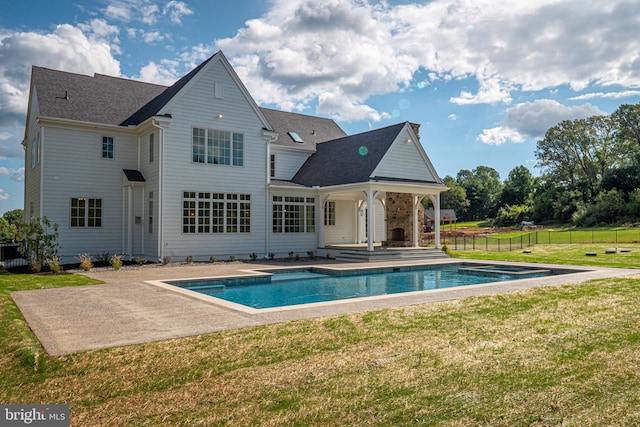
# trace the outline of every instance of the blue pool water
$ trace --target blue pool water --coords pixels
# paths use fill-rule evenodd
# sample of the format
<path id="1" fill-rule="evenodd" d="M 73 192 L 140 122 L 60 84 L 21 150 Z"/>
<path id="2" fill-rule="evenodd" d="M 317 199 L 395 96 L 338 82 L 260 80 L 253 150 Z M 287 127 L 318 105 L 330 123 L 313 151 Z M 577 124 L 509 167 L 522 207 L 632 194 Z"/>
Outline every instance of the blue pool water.
<path id="1" fill-rule="evenodd" d="M 374 296 L 465 286 L 532 277 L 540 277 L 559 273 L 555 271 L 536 269 L 518 270 L 517 274 L 494 266 L 474 266 L 470 267 L 458 264 L 450 265 L 409 267 L 365 269 L 357 271 L 338 271 L 320 268 L 291 269 L 280 272 L 270 270 L 271 276 L 190 280 L 180 281 L 168 281 L 167 283 L 246 306 L 260 309 Z"/>

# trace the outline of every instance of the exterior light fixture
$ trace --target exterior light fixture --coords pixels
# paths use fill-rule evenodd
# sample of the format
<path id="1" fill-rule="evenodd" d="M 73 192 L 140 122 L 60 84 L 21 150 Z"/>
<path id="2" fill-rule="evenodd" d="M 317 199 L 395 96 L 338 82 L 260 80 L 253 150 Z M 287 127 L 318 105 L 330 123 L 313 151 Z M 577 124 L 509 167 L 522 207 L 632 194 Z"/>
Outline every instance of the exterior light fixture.
<path id="1" fill-rule="evenodd" d="M 222 119 L 223 117 L 223 115 L 221 114 L 217 114 L 217 116 L 215 116 L 219 119 Z"/>

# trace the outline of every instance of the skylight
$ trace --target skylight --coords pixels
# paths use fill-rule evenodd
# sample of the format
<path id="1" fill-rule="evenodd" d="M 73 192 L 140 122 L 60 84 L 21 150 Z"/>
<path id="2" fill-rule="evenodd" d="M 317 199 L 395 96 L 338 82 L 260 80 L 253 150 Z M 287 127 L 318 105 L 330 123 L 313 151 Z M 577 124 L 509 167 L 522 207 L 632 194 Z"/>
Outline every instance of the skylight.
<path id="1" fill-rule="evenodd" d="M 288 132 L 288 133 L 293 140 L 298 143 L 302 143 L 304 142 L 302 138 L 300 137 L 298 133 L 292 131 Z"/>

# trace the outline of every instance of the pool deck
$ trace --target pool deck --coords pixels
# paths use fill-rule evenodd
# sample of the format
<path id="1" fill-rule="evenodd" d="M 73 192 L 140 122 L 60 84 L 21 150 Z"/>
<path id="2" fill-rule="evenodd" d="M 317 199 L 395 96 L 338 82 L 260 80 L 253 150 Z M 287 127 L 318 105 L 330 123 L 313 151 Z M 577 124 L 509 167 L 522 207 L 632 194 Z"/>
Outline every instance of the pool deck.
<path id="1" fill-rule="evenodd" d="M 288 321 L 459 299 L 468 297 L 510 292 L 542 286 L 554 286 L 594 279 L 640 275 L 640 270 L 516 263 L 454 259 L 440 260 L 418 262 L 342 263 L 320 260 L 312 262 L 220 263 L 212 264 L 202 263 L 159 266 L 128 267 L 118 271 L 110 269 L 96 269 L 87 273 L 80 271 L 75 272 L 106 282 L 100 285 L 20 291 L 11 294 L 23 315 L 49 355 L 58 356 L 77 352 L 164 340 L 213 332 Z M 408 293 L 261 310 L 240 310 L 207 296 L 156 283 L 161 280 L 246 275 L 251 270 L 316 266 L 344 269 L 367 268 L 380 266 L 455 263 L 461 262 L 479 264 L 529 265 L 536 268 L 575 268 L 587 271 L 563 275 Z"/>

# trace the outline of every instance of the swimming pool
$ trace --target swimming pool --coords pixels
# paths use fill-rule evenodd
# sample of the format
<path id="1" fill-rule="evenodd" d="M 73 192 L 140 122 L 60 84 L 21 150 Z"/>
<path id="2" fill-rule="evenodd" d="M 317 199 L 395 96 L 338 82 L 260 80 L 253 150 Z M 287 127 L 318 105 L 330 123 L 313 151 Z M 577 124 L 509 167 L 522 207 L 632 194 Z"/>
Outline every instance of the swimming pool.
<path id="1" fill-rule="evenodd" d="M 367 268 L 351 270 L 339 270 L 319 267 L 263 270 L 257 275 L 227 278 L 213 278 L 165 281 L 164 283 L 256 309 L 261 309 L 402 293 L 466 286 L 575 272 L 575 270 L 545 269 L 532 267 L 510 267 L 499 265 L 470 265 L 463 263 L 447 264 Z"/>

